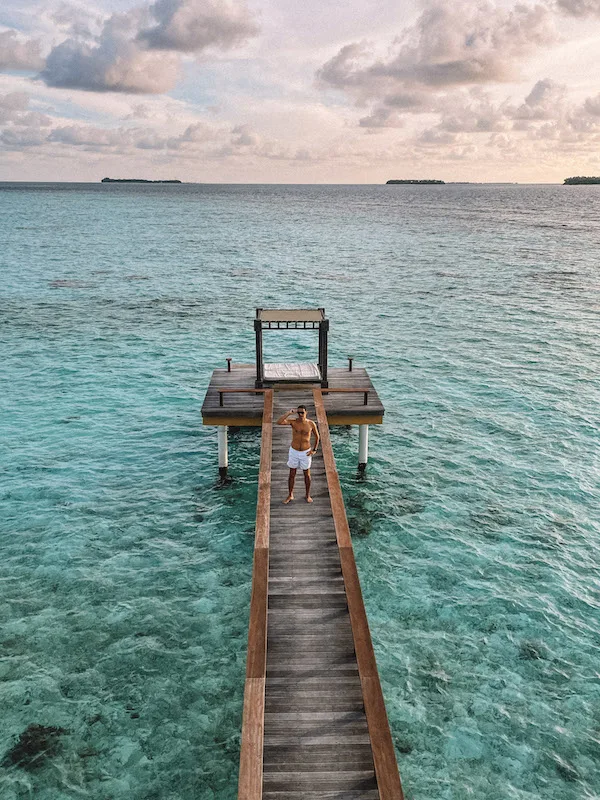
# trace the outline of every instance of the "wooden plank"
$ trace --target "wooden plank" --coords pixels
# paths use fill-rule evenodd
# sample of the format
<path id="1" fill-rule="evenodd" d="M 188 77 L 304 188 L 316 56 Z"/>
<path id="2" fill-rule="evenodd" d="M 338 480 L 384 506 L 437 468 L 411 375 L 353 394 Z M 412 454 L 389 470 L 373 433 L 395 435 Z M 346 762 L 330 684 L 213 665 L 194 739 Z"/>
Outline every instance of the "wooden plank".
<path id="1" fill-rule="evenodd" d="M 316 792 L 308 791 L 292 791 L 291 792 L 283 791 L 269 791 L 264 793 L 264 800 L 378 800 L 379 796 L 377 790 L 360 790 Z"/>
<path id="2" fill-rule="evenodd" d="M 354 760 L 358 763 L 372 762 L 372 755 L 369 745 L 354 744 L 349 746 L 331 745 L 318 745 L 301 749 L 285 746 L 273 746 L 265 747 L 263 759 L 265 765 L 282 763 L 289 764 L 295 763 L 300 764 L 320 762 L 327 759 L 331 763 L 350 762 Z"/>
<path id="3" fill-rule="evenodd" d="M 324 664 L 321 662 L 307 661 L 300 663 L 296 660 L 286 662 L 281 661 L 269 667 L 269 677 L 280 677 L 296 675 L 300 678 L 311 677 L 321 677 L 328 678 L 338 675 L 359 675 L 355 662 L 343 662 L 336 664 Z"/>
<path id="4" fill-rule="evenodd" d="M 265 682 L 265 678 L 247 678 L 245 683 L 239 777 L 238 788 L 238 800 L 261 800 L 263 788 L 263 755 Z"/>
<path id="5" fill-rule="evenodd" d="M 288 689 L 293 686 L 299 689 L 310 689 L 331 686 L 347 686 L 351 687 L 360 686 L 360 678 L 357 674 L 356 675 L 340 676 L 326 678 L 320 677 L 293 678 L 287 677 L 275 677 L 267 676 L 266 685 L 271 687 Z"/>
<path id="6" fill-rule="evenodd" d="M 269 685 L 269 699 L 279 702 L 287 698 L 294 702 L 304 699 L 313 700 L 320 698 L 327 700 L 347 699 L 362 701 L 362 687 L 360 681 L 350 685 L 343 685 L 330 682 L 324 686 L 316 685 L 305 687 L 307 686 L 281 685 Z"/>
<path id="7" fill-rule="evenodd" d="M 259 472 L 256 522 L 255 547 L 268 548 L 269 544 L 269 530 L 271 495 L 272 437 L 273 405 L 273 393 L 270 389 L 264 396 L 264 404 Z"/>
<path id="8" fill-rule="evenodd" d="M 288 700 L 287 698 L 273 699 L 266 703 L 265 710 L 269 712 L 300 710 L 309 712 L 314 711 L 340 711 L 344 712 L 359 711 L 364 714 L 362 695 L 360 692 L 360 699 L 351 701 L 347 698 L 341 697 L 330 697 L 332 698 L 318 697 L 313 698 L 307 697 L 303 697 L 296 700 Z"/>
<path id="9" fill-rule="evenodd" d="M 246 678 L 264 678 L 266 674 L 267 626 L 267 598 L 268 564 L 269 556 L 267 548 L 255 548 L 254 557 L 248 640 L 248 646 Z"/>
<path id="10" fill-rule="evenodd" d="M 262 424 L 260 413 L 256 417 L 240 416 L 228 416 L 224 415 L 220 416 L 203 415 L 203 425 L 210 426 L 218 426 L 222 425 L 236 427 L 260 427 Z"/>
<path id="11" fill-rule="evenodd" d="M 358 668 L 362 678 L 377 676 L 377 669 L 371 637 L 363 602 L 361 589 L 352 548 L 350 547 L 340 548 L 340 557 L 351 623 L 354 639 Z"/>
<path id="12" fill-rule="evenodd" d="M 294 791 L 316 789 L 320 790 L 363 789 L 369 789 L 376 788 L 374 775 L 371 769 L 362 771 L 313 773 L 295 772 L 285 774 L 281 773 L 275 773 L 265 774 L 264 779 L 265 791 Z"/>
<path id="13" fill-rule="evenodd" d="M 383 424 L 383 415 L 373 414 L 350 414 L 347 416 L 343 416 L 336 408 L 336 412 L 331 414 L 328 413 L 327 417 L 329 425 L 360 425 L 364 424 L 371 425 L 378 424 Z"/>
<path id="14" fill-rule="evenodd" d="M 257 506 L 255 543 L 248 637 L 248 646 L 242 727 L 238 792 L 238 800 L 261 800 L 263 787 L 263 776 L 262 759 L 264 732 L 265 686 L 266 676 L 267 648 L 268 569 L 269 565 L 269 518 L 271 485 L 270 478 L 273 393 L 268 391 L 264 396 L 263 426 Z"/>
<path id="15" fill-rule="evenodd" d="M 323 453 L 332 512 L 336 531 L 337 542 L 339 547 L 351 546 L 350 533 L 339 478 L 336 467 L 327 420 L 323 404 L 323 397 L 320 389 L 314 389 L 313 394 Z"/>
<path id="16" fill-rule="evenodd" d="M 370 745 L 370 740 L 368 731 L 356 733 L 351 731 L 331 733 L 326 732 L 316 733 L 299 733 L 295 732 L 286 734 L 268 734 L 265 730 L 264 742 L 264 746 L 281 745 L 304 747 L 305 746 L 322 745 L 343 744 L 341 745 L 366 744 Z"/>
<path id="17" fill-rule="evenodd" d="M 371 741 L 376 776 L 381 800 L 402 800 L 403 793 L 397 763 L 378 674 L 371 677 L 361 677 L 361 682 L 363 689 L 363 697 Z"/>

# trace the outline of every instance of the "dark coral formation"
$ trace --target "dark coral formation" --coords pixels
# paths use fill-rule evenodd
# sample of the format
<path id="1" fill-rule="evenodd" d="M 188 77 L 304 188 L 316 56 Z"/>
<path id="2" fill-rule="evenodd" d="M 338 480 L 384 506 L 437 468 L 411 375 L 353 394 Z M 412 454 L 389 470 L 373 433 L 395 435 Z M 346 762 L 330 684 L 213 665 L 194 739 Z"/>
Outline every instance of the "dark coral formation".
<path id="1" fill-rule="evenodd" d="M 65 728 L 35 724 L 31 724 L 21 733 L 18 741 L 6 754 L 2 763 L 2 767 L 17 766 L 27 770 L 33 770 L 39 768 L 48 759 L 57 755 L 61 748 L 60 736 L 69 733 Z"/>

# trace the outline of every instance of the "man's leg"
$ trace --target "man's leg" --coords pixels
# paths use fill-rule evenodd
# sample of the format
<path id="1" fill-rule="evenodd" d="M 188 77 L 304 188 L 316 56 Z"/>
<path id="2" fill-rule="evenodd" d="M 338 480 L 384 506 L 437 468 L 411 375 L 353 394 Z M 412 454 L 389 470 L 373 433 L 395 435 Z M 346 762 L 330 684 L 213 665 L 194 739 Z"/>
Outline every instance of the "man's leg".
<path id="1" fill-rule="evenodd" d="M 306 501 L 312 504 L 313 500 L 310 494 L 311 478 L 310 469 L 306 469 L 308 470 L 304 470 L 304 477 L 306 493 Z"/>
<path id="2" fill-rule="evenodd" d="M 289 503 L 290 501 L 294 499 L 293 493 L 295 481 L 296 473 L 296 468 L 290 468 L 288 483 L 289 494 L 284 503 L 285 504 Z"/>

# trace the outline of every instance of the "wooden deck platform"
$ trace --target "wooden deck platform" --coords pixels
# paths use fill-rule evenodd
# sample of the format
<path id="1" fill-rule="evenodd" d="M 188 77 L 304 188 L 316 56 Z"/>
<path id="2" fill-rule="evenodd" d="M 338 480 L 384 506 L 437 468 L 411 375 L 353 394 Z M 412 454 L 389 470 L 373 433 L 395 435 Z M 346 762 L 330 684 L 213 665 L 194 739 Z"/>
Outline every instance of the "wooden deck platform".
<path id="1" fill-rule="evenodd" d="M 202 407 L 203 425 L 258 426 L 262 425 L 263 403 L 263 393 L 250 391 L 255 384 L 256 370 L 253 364 L 233 364 L 230 373 L 226 368 L 214 370 Z M 379 424 L 383 423 L 384 407 L 365 369 L 356 367 L 352 371 L 341 368 L 330 368 L 328 372 L 329 389 L 323 389 L 323 399 L 329 425 L 342 424 Z M 312 385 L 274 384 L 274 392 L 286 392 L 289 398 L 285 402 L 290 403 L 289 394 L 295 393 L 304 398 L 311 395 Z M 223 394 L 218 389 L 228 389 Z"/>
<path id="2" fill-rule="evenodd" d="M 324 398 L 320 389 L 302 389 L 279 393 L 269 390 L 257 396 L 261 406 L 264 402 L 254 561 L 238 797 L 242 800 L 402 800 L 402 790 L 357 573 L 340 485 L 331 444 Z M 305 503 L 302 471 L 298 470 L 294 503 L 282 505 L 287 493 L 287 455 L 291 437 L 289 426 L 276 426 L 275 420 L 299 402 L 307 406 L 309 417 L 317 420 L 321 437 L 321 452 L 312 459 L 312 504 Z"/>

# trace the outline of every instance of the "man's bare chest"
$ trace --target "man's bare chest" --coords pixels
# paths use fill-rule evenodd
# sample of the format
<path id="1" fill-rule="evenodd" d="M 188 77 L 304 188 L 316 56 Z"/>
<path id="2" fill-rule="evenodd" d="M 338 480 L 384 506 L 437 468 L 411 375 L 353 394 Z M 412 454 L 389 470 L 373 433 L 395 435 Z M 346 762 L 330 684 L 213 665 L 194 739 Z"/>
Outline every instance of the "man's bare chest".
<path id="1" fill-rule="evenodd" d="M 309 435 L 313 427 L 307 422 L 294 422 L 292 426 L 295 433 L 299 434 L 303 436 L 305 435 Z"/>

